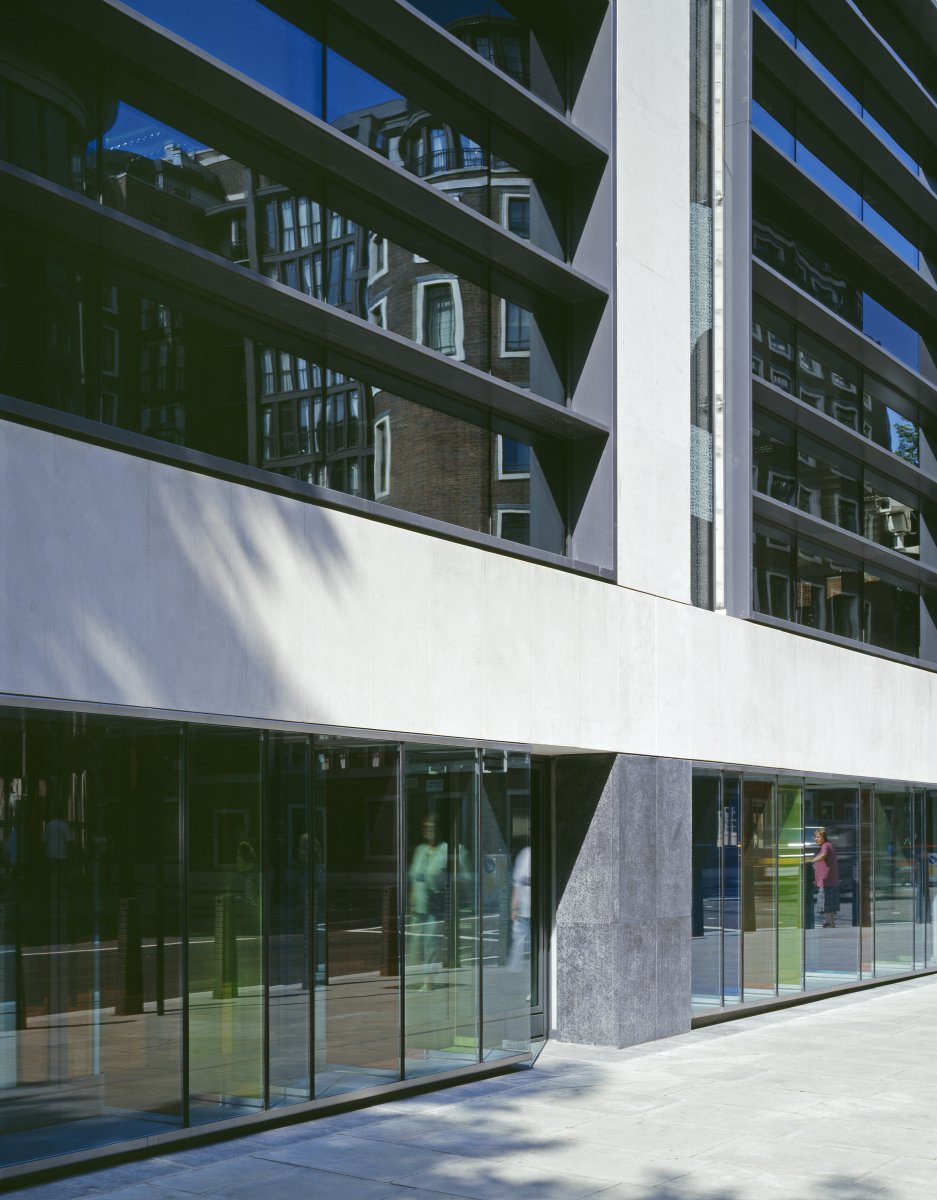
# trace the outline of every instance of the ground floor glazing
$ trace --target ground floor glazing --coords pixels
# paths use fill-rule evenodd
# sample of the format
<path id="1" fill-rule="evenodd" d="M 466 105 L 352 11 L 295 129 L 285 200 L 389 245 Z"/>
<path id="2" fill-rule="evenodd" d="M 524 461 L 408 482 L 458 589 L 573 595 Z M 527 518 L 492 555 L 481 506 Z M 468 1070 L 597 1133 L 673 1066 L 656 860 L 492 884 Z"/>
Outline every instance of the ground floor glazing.
<path id="1" fill-rule="evenodd" d="M 693 775 L 693 841 L 692 968 L 694 1009 L 699 1011 L 794 994 L 937 967 L 934 933 L 937 911 L 937 789 L 882 781 L 835 778 L 812 779 L 794 774 L 698 769 Z M 834 849 L 839 881 L 835 891 L 825 884 L 815 861 L 825 840 Z"/>
<path id="2" fill-rule="evenodd" d="M 0 709 L 0 1146 L 0 1167 L 120 1143 L 290 1105 L 352 1097 L 357 1092 L 528 1055 L 543 1035 L 541 928 L 543 766 L 526 754 L 496 750 L 25 709 Z"/>

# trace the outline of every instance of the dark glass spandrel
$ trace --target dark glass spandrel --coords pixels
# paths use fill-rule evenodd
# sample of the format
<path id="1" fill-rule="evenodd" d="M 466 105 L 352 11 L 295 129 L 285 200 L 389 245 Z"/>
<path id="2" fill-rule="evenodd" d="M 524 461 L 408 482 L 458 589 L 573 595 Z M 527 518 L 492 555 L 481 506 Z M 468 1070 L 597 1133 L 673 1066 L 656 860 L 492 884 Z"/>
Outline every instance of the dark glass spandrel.
<path id="1" fill-rule="evenodd" d="M 141 278 L 133 289 L 115 280 L 106 261 L 57 251 L 21 236 L 9 224 L 0 239 L 0 256 L 7 285 L 0 303 L 0 389 L 9 395 L 175 445 L 182 446 L 525 545 L 564 554 L 566 462 L 561 448 L 514 428 L 477 424 L 422 405 L 381 385 L 382 380 L 354 378 L 325 364 L 321 349 L 310 346 L 308 355 L 258 343 L 157 297 Z"/>

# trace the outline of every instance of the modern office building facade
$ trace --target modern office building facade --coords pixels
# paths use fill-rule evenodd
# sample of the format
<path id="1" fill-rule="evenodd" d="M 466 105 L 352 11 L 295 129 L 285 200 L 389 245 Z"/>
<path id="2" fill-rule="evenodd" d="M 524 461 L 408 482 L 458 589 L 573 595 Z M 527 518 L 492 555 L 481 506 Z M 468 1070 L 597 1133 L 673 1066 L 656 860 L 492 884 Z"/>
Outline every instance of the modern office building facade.
<path id="1" fill-rule="evenodd" d="M 937 828 L 937 580 L 933 275 L 934 11 L 884 3 L 699 0 L 642 6 L 598 0 L 349 0 L 212 3 L 18 0 L 0 52 L 0 428 L 4 470 L 0 757 L 0 1179 L 313 1112 L 530 1061 L 546 1037 L 622 1046 L 682 1031 L 702 1015 L 932 967 Z M 810 846 L 822 826 L 839 859 L 838 909 L 818 899 Z"/>

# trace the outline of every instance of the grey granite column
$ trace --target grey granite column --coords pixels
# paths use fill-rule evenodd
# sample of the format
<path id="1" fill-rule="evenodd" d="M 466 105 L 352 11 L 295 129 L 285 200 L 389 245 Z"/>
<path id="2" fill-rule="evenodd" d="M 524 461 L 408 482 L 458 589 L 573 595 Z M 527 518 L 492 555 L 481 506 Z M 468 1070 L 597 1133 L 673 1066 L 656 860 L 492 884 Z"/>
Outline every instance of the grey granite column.
<path id="1" fill-rule="evenodd" d="M 570 1042 L 625 1046 L 682 1032 L 690 1026 L 691 960 L 691 767 L 687 761 L 633 756 L 593 755 L 561 757 L 556 768 L 556 999 L 552 1036 Z"/>

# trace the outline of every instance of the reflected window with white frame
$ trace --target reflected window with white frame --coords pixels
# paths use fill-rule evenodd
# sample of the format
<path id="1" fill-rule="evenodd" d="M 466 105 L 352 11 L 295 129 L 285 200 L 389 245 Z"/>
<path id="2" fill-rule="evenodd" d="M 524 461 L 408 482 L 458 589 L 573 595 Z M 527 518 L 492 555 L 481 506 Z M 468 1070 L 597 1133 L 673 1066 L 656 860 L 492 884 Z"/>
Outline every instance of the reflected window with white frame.
<path id="1" fill-rule="evenodd" d="M 530 236 L 530 199 L 528 194 L 512 194 L 508 193 L 503 196 L 502 222 L 509 231 L 519 237 L 529 240 Z"/>
<path id="2" fill-rule="evenodd" d="M 521 506 L 499 505 L 496 511 L 496 526 L 495 531 L 497 536 L 504 539 L 526 545 L 530 545 L 530 513 L 528 508 Z"/>
<path id="3" fill-rule="evenodd" d="M 368 312 L 369 322 L 383 329 L 387 329 L 387 297 L 384 296 L 369 307 Z"/>
<path id="4" fill-rule="evenodd" d="M 525 479 L 530 477 L 530 446 L 516 439 L 498 434 L 498 478 L 503 479 Z"/>
<path id="5" fill-rule="evenodd" d="M 501 324 L 502 328 L 501 349 L 502 356 L 525 356 L 530 353 L 531 315 L 529 311 L 510 301 L 501 300 Z"/>
<path id="6" fill-rule="evenodd" d="M 389 414 L 385 414 L 374 421 L 374 455 L 373 459 L 374 481 L 374 491 L 375 499 L 385 498 L 390 494 L 391 472 L 391 427 Z"/>
<path id="7" fill-rule="evenodd" d="M 416 322 L 417 326 L 417 341 L 442 354 L 458 358 L 464 358 L 464 324 L 460 292 L 457 281 L 453 279 L 437 280 L 419 280 L 417 286 Z"/>
<path id="8" fill-rule="evenodd" d="M 369 237 L 368 249 L 369 261 L 369 283 L 386 273 L 388 269 L 388 244 L 387 239 L 372 233 Z"/>

